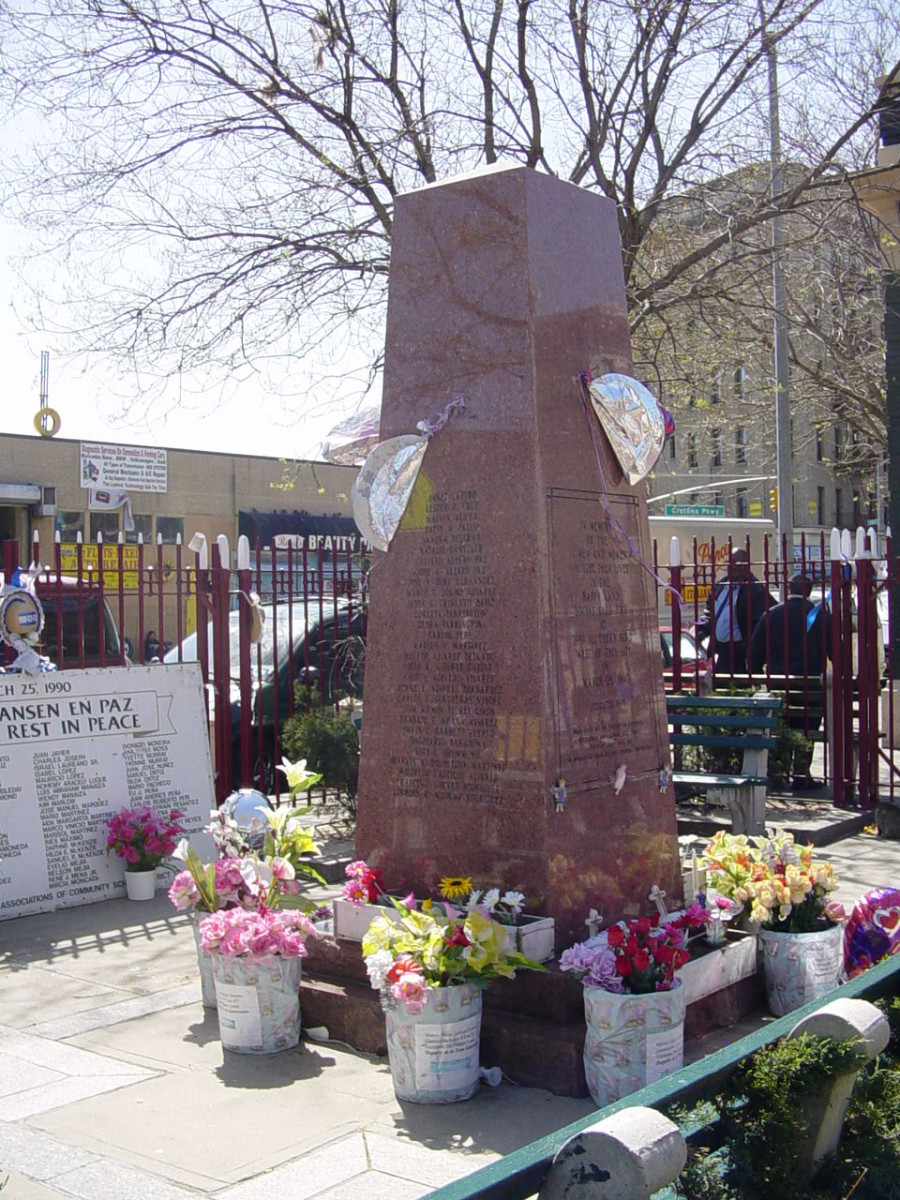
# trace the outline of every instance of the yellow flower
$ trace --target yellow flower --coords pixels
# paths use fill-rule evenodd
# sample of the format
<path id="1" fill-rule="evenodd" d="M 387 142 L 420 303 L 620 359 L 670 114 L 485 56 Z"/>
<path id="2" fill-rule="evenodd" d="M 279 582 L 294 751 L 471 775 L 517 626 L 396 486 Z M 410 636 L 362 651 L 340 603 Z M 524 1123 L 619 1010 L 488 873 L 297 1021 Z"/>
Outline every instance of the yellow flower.
<path id="1" fill-rule="evenodd" d="M 468 895 L 472 888 L 472 881 L 471 877 L 451 877 L 443 877 L 440 882 L 439 889 L 441 894 L 445 899 L 452 900 L 464 897 Z"/>

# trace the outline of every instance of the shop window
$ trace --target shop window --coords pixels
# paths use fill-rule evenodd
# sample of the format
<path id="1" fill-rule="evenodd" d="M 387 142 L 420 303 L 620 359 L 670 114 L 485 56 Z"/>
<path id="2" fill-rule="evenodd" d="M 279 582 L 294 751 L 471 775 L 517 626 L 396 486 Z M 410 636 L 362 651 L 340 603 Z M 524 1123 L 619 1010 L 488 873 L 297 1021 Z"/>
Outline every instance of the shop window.
<path id="1" fill-rule="evenodd" d="M 183 517 L 156 517 L 156 536 L 165 544 L 175 544 L 179 538 L 183 539 Z"/>
<path id="2" fill-rule="evenodd" d="M 144 545 L 153 543 L 153 519 L 151 515 L 147 514 L 133 514 L 134 530 L 126 532 L 125 537 L 126 543 L 133 544 L 137 544 L 139 536 L 142 536 Z"/>
<path id="3" fill-rule="evenodd" d="M 97 540 L 98 534 L 102 536 L 104 543 L 116 543 L 120 529 L 120 515 L 118 510 L 111 512 L 107 511 L 90 513 L 90 539 L 93 543 Z"/>
<path id="4" fill-rule="evenodd" d="M 79 533 L 84 538 L 84 513 L 80 511 L 59 511 L 55 523 L 55 531 L 59 533 L 61 542 L 66 543 L 76 543 Z"/>

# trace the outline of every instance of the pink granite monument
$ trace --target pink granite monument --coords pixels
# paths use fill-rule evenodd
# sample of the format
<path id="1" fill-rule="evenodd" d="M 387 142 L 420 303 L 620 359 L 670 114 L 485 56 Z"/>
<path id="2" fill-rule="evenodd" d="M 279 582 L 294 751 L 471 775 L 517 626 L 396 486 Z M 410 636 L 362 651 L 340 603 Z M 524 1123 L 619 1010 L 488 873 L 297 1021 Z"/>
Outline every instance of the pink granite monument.
<path id="1" fill-rule="evenodd" d="M 399 197 L 394 211 L 381 438 L 411 433 L 459 397 L 466 405 L 430 441 L 407 510 L 387 552 L 376 554 L 372 573 L 356 853 L 383 869 L 391 889 L 427 891 L 444 875 L 474 875 L 476 885 L 522 890 L 531 910 L 556 917 L 558 947 L 585 937 L 588 910 L 599 908 L 607 922 L 646 910 L 653 883 L 680 898 L 675 807 L 671 783 L 655 588 L 643 484 L 629 486 L 593 413 L 585 409 L 579 374 L 632 373 L 620 246 L 613 202 L 527 168 L 493 168 Z"/>

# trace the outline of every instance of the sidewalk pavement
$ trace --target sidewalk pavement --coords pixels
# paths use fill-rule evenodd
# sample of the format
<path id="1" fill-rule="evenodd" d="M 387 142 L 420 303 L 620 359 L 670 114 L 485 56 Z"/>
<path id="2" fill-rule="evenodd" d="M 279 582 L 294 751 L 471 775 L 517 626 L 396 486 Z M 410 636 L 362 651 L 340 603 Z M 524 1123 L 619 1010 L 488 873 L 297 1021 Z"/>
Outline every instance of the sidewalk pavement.
<path id="1" fill-rule="evenodd" d="M 298 1049 L 260 1058 L 223 1053 L 214 1012 L 202 1009 L 192 928 L 160 892 L 152 902 L 115 901 L 0 922 L 0 1180 L 7 1173 L 10 1200 L 77 1197 L 83 1200 L 181 1200 L 204 1195 L 239 1200 L 412 1200 L 592 1111 L 592 1103 L 503 1083 L 495 1089 L 485 1085 L 471 1102 L 443 1107 L 401 1104 L 394 1098 L 386 1061 L 331 1042 L 302 1041 Z M 838 897 L 849 904 L 871 887 L 900 886 L 900 843 L 861 833 L 826 847 L 842 878 Z M 729 1039 L 721 1034 L 686 1046 L 688 1059 L 696 1059 Z"/>

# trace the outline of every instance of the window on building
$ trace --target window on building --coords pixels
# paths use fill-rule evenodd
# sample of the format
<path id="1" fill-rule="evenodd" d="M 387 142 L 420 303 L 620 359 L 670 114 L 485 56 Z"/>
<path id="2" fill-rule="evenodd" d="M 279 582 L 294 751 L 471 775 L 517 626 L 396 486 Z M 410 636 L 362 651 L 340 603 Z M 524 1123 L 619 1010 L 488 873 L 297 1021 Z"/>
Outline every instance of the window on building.
<path id="1" fill-rule="evenodd" d="M 843 427 L 839 425 L 835 425 L 834 430 L 834 459 L 835 463 L 841 463 L 844 456 L 844 446 L 845 440 Z"/>
<path id="2" fill-rule="evenodd" d="M 181 537 L 183 542 L 183 530 L 184 522 L 182 517 L 156 517 L 156 530 L 158 538 L 165 544 L 175 544 L 178 538 Z"/>
<path id="3" fill-rule="evenodd" d="M 724 494 L 720 491 L 716 491 L 713 495 L 713 504 L 720 507 L 724 505 Z"/>
<path id="4" fill-rule="evenodd" d="M 669 459 L 674 461 L 677 456 L 675 435 L 672 435 L 668 440 L 668 451 Z"/>
<path id="5" fill-rule="evenodd" d="M 722 461 L 721 430 L 717 427 L 711 429 L 710 433 L 711 449 L 711 467 L 721 467 Z"/>
<path id="6" fill-rule="evenodd" d="M 743 400 L 745 395 L 746 387 L 746 370 L 742 365 L 735 369 L 733 377 L 733 395 L 735 400 Z"/>
<path id="7" fill-rule="evenodd" d="M 118 510 L 113 512 L 90 512 L 90 541 L 96 541 L 98 534 L 102 535 L 104 543 L 117 541 L 120 528 L 120 515 Z"/>
<path id="8" fill-rule="evenodd" d="M 836 488 L 834 493 L 835 507 L 834 524 L 839 528 L 843 526 L 844 521 L 842 501 L 842 488 Z"/>
<path id="9" fill-rule="evenodd" d="M 741 487 L 736 489 L 735 495 L 736 503 L 736 518 L 747 518 L 749 514 L 749 510 L 748 493 L 746 488 Z"/>
<path id="10" fill-rule="evenodd" d="M 58 511 L 54 529 L 59 533 L 61 542 L 76 542 L 78 534 L 84 535 L 84 513 L 80 511 Z"/>
<path id="11" fill-rule="evenodd" d="M 694 505 L 698 504 L 699 500 L 699 493 L 695 492 L 690 494 L 690 504 Z"/>
<path id="12" fill-rule="evenodd" d="M 697 438 L 695 433 L 691 432 L 687 436 L 687 465 L 689 469 L 696 469 L 698 465 Z"/>
<path id="13" fill-rule="evenodd" d="M 817 431 L 816 436 L 816 460 L 820 462 L 824 461 L 824 439 L 821 431 Z"/>
<path id="14" fill-rule="evenodd" d="M 747 458 L 746 454 L 747 442 L 747 434 L 745 426 L 741 425 L 736 427 L 735 434 L 735 463 L 739 465 L 746 465 Z"/>
<path id="15" fill-rule="evenodd" d="M 711 404 L 718 405 L 721 401 L 721 392 L 720 379 L 718 376 L 713 382 L 711 390 Z"/>
<path id="16" fill-rule="evenodd" d="M 826 522 L 825 517 L 825 490 L 823 486 L 817 487 L 817 522 L 819 526 L 824 526 Z"/>
<path id="17" fill-rule="evenodd" d="M 125 536 L 126 543 L 131 544 L 136 544 L 140 534 L 145 545 L 152 543 L 153 537 L 153 519 L 151 515 L 147 514 L 134 514 L 133 518 L 135 527 L 133 531 L 126 531 Z"/>

